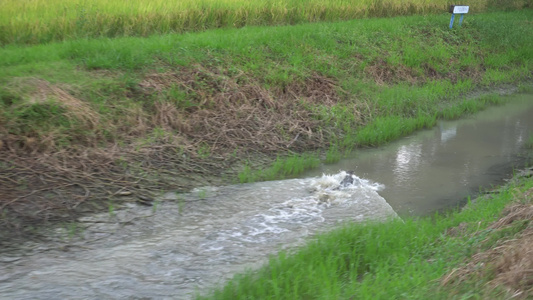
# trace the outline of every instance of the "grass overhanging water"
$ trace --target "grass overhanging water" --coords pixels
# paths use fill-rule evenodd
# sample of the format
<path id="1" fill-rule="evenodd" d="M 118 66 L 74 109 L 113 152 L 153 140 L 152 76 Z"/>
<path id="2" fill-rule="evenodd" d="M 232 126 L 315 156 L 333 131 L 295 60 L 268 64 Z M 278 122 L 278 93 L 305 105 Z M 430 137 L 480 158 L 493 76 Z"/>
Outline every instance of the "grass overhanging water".
<path id="1" fill-rule="evenodd" d="M 509 206 L 514 203 L 515 211 L 528 211 L 532 201 L 533 180 L 511 184 L 492 196 L 483 197 L 475 203 L 469 203 L 464 209 L 430 217 L 397 219 L 380 223 L 348 224 L 315 238 L 299 249 L 282 252 L 270 258 L 269 262 L 260 269 L 237 275 L 225 285 L 197 299 L 394 299 L 398 298 L 419 299 L 462 299 L 466 298 L 483 299 L 507 299 L 513 295 L 525 299 L 533 290 L 525 277 L 523 282 L 517 277 L 506 282 L 507 290 L 494 282 L 512 262 L 490 261 L 479 260 L 478 265 L 466 265 L 477 252 L 480 258 L 497 246 L 506 247 L 507 251 L 517 251 L 503 241 L 520 237 L 533 229 L 530 217 L 526 214 L 510 216 Z M 516 274 L 527 274 L 527 265 L 515 269 Z M 491 271 L 490 264 L 495 266 L 499 264 L 503 270 Z"/>

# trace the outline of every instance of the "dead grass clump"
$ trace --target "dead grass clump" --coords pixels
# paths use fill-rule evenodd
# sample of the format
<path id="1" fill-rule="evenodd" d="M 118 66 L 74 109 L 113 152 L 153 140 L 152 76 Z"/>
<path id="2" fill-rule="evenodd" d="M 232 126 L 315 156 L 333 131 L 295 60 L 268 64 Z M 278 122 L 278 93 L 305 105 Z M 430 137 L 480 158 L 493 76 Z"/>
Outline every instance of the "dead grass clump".
<path id="1" fill-rule="evenodd" d="M 178 73 L 176 72 L 168 72 L 164 73 L 155 73 L 147 75 L 138 85 L 147 93 L 156 92 L 162 92 L 174 85 L 178 83 L 182 85 L 187 87 L 194 82 L 194 74 L 187 72 Z"/>
<path id="2" fill-rule="evenodd" d="M 483 79 L 484 72 L 483 68 L 479 68 L 467 66 L 462 66 L 456 70 L 451 70 L 447 72 L 440 72 L 431 65 L 427 63 L 421 64 L 422 74 L 419 74 L 411 68 L 400 64 L 401 65 L 394 66 L 382 59 L 377 59 L 370 63 L 364 70 L 366 74 L 373 78 L 377 85 L 389 85 L 403 82 L 407 82 L 411 84 L 418 84 L 433 80 L 437 80 L 448 79 L 452 82 L 456 82 L 460 79 L 465 78 L 471 79 L 475 82 L 479 82 Z M 450 60 L 450 65 L 457 63 L 454 59 Z"/>
<path id="3" fill-rule="evenodd" d="M 94 148 L 89 151 L 75 154 L 65 150 L 58 151 L 53 153 L 43 153 L 25 157 L 20 155 L 4 153 L 0 159 L 0 209 L 22 222 L 15 222 L 4 224 L 3 228 L 10 228 L 15 231 L 24 230 L 21 226 L 60 219 L 73 214 L 75 208 L 89 198 L 95 196 L 104 199 L 107 195 L 104 189 L 112 187 L 114 181 L 118 179 L 117 186 L 123 184 L 113 171 L 113 160 L 116 153 L 113 149 L 107 149 L 98 153 Z"/>
<path id="4" fill-rule="evenodd" d="M 81 100 L 74 97 L 62 88 L 51 84 L 45 80 L 33 79 L 29 81 L 36 87 L 36 91 L 30 95 L 29 102 L 32 103 L 46 103 L 52 101 L 54 101 L 61 106 L 65 108 L 69 117 L 83 122 L 86 127 L 90 129 L 93 129 L 97 127 L 99 123 L 99 115 L 86 103 Z"/>
<path id="5" fill-rule="evenodd" d="M 154 104 L 155 112 L 152 117 L 152 123 L 157 127 L 169 130 L 172 129 L 176 129 L 183 133 L 187 133 L 191 131 L 191 127 L 185 119 L 182 112 L 179 111 L 173 103 L 165 102 L 157 102 Z"/>
<path id="6" fill-rule="evenodd" d="M 502 213 L 502 217 L 497 221 L 490 225 L 487 229 L 495 232 L 510 227 L 513 223 L 521 221 L 525 222 L 529 225 L 514 238 L 509 240 L 500 240 L 496 246 L 488 250 L 475 254 L 464 267 L 455 269 L 444 277 L 441 281 L 442 285 L 456 285 L 465 282 L 482 279 L 487 279 L 486 290 L 487 293 L 497 293 L 497 291 L 505 290 L 511 298 L 524 299 L 533 295 L 533 229 L 529 223 L 533 220 L 533 206 L 530 201 L 526 204 L 515 204 L 510 206 Z M 531 200 L 532 189 L 522 195 L 527 199 Z"/>
<path id="7" fill-rule="evenodd" d="M 54 142 L 48 138 L 42 139 L 38 141 L 37 138 L 33 137 L 24 136 L 9 134 L 2 135 L 0 131 L 0 151 L 5 150 L 14 153 L 22 152 L 27 153 L 34 153 L 39 151 L 43 149 L 48 149 L 54 145 Z"/>
<path id="8" fill-rule="evenodd" d="M 229 90 L 228 84 L 232 83 L 231 79 L 221 74 L 216 70 L 211 70 L 199 65 L 183 68 L 176 72 L 154 73 L 147 75 L 139 84 L 140 87 L 147 95 L 157 93 L 165 95 L 170 88 L 178 88 L 186 97 L 195 102 L 195 106 L 204 106 L 215 94 Z"/>
<path id="9" fill-rule="evenodd" d="M 380 58 L 372 62 L 366 67 L 364 71 L 379 85 L 388 85 L 404 81 L 408 82 L 411 84 L 416 84 L 419 80 L 417 74 L 411 68 L 402 65 L 394 66 L 390 64 L 386 61 Z"/>
<path id="10" fill-rule="evenodd" d="M 209 145 L 209 151 L 221 153 L 237 149 L 246 149 L 270 152 L 289 148 L 293 149 L 316 148 L 322 140 L 321 134 L 317 134 L 319 123 L 310 117 L 310 112 L 302 105 L 301 100 L 326 103 L 331 105 L 339 100 L 334 82 L 316 75 L 302 85 L 296 83 L 292 84 L 284 91 L 268 91 L 248 77 L 242 84 L 242 73 L 234 76 L 228 76 L 202 66 L 196 65 L 190 68 L 184 68 L 178 72 L 153 74 L 148 75 L 140 84 L 141 89 L 159 99 L 164 99 L 154 105 L 155 112 L 152 121 L 155 126 L 174 130 L 188 139 L 192 145 Z M 176 87 L 183 93 L 178 95 L 181 99 L 176 99 L 169 95 L 169 90 Z"/>
<path id="11" fill-rule="evenodd" d="M 481 66 L 482 67 L 468 66 L 461 66 L 460 69 L 459 73 L 462 79 L 463 78 L 467 78 L 472 80 L 472 81 L 477 83 L 482 81 L 483 77 L 485 73 L 485 67 Z"/>
<path id="12" fill-rule="evenodd" d="M 93 110 L 89 104 L 73 96 L 63 87 L 52 84 L 44 80 L 35 78 L 16 78 L 7 88 L 12 94 L 17 96 L 18 101 L 11 103 L 8 108 L 9 116 L 0 121 L 0 139 L 3 145 L 0 150 L 7 150 L 13 153 L 33 153 L 57 150 L 58 143 L 65 144 L 65 141 L 75 139 L 76 143 L 86 146 L 91 146 L 96 143 L 95 136 L 90 134 L 86 134 L 82 132 L 91 132 L 96 133 L 101 126 L 100 115 Z M 72 129 L 78 130 L 78 134 L 74 134 Z"/>
<path id="13" fill-rule="evenodd" d="M 212 146 L 210 150 L 223 149 L 233 149 L 242 148 L 267 152 L 290 149 L 304 149 L 309 146 L 317 148 L 321 135 L 314 133 L 319 123 L 310 119 L 310 113 L 298 105 L 296 101 L 292 102 L 273 101 L 266 92 L 260 92 L 255 89 L 255 97 L 248 99 L 248 103 L 242 103 L 230 101 L 222 101 L 223 97 L 232 98 L 235 94 L 220 95 L 215 104 L 221 107 L 217 109 L 206 109 L 200 110 L 189 116 L 189 121 L 194 130 L 188 135 L 195 140 L 201 140 Z"/>
<path id="14" fill-rule="evenodd" d="M 533 295 L 533 228 L 528 228 L 514 239 L 502 242 L 497 246 L 493 248 L 475 255 L 471 258 L 467 265 L 461 268 L 455 269 L 447 275 L 441 281 L 442 285 L 451 285 L 478 279 L 488 278 L 490 280 L 486 284 L 486 292 L 492 292 L 503 289 L 513 298 L 521 299 L 525 299 Z"/>
<path id="15" fill-rule="evenodd" d="M 434 68 L 429 64 L 428 63 L 424 63 L 422 66 L 422 68 L 423 68 L 426 80 L 438 80 L 443 78 L 443 76 Z"/>
<path id="16" fill-rule="evenodd" d="M 506 242 L 486 254 L 485 261 L 492 261 L 492 272 L 495 278 L 488 283 L 494 287 L 501 286 L 506 287 L 507 291 L 515 297 L 525 298 L 533 296 L 533 229 L 531 228 L 522 233 L 520 237 Z"/>
<path id="17" fill-rule="evenodd" d="M 488 229 L 492 229 L 497 230 L 505 227 L 516 221 L 525 220 L 533 220 L 533 205 L 529 204 L 515 204 L 510 206 L 504 210 L 503 215 L 499 220 L 489 226 Z"/>
<path id="18" fill-rule="evenodd" d="M 285 88 L 285 93 L 294 98 L 301 98 L 313 104 L 319 104 L 328 106 L 332 106 L 340 101 L 340 97 L 338 93 L 340 88 L 335 81 L 326 77 L 316 74 L 301 82 L 296 81 L 290 84 Z"/>

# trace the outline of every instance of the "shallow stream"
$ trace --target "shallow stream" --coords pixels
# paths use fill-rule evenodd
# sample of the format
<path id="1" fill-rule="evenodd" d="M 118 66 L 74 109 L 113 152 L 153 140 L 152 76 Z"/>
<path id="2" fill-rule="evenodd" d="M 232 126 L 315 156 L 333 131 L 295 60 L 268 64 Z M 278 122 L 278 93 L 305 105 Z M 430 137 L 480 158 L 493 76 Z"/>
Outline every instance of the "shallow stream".
<path id="1" fill-rule="evenodd" d="M 342 221 L 382 220 L 404 215 L 423 215 L 461 204 L 466 197 L 510 177 L 513 167 L 522 167 L 525 162 L 524 145 L 533 133 L 533 96 L 515 96 L 509 105 L 491 108 L 472 117 L 454 122 L 441 122 L 433 129 L 423 131 L 381 148 L 357 151 L 349 158 L 306 174 L 302 178 L 250 184 L 196 189 L 187 194 L 167 193 L 154 208 L 132 204 L 127 209 L 81 218 L 78 225 L 63 226 L 54 231 L 55 240 L 47 244 L 28 243 L 22 247 L 31 250 L 24 253 L 0 253 L 0 299 L 190 299 L 196 290 L 202 293 L 245 269 L 258 267 L 271 255 L 282 249 L 300 245 L 317 232 L 327 230 Z M 343 170 L 354 170 L 356 174 L 348 184 L 340 184 L 347 175 Z"/>

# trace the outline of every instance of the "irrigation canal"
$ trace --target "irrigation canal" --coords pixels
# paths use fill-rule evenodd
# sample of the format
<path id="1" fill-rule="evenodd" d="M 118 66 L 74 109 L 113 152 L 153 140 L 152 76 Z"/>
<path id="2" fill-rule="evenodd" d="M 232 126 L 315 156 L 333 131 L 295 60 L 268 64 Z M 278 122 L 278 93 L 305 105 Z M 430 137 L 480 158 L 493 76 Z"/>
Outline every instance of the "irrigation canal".
<path id="1" fill-rule="evenodd" d="M 196 189 L 187 194 L 167 193 L 155 208 L 132 205 L 124 210 L 81 218 L 79 224 L 53 229 L 51 243 L 28 243 L 21 248 L 30 249 L 20 253 L 0 253 L 0 299 L 190 299 L 196 291 L 203 292 L 245 269 L 259 267 L 271 253 L 301 244 L 313 234 L 330 228 L 339 222 L 389 218 L 404 215 L 423 215 L 462 204 L 468 195 L 475 195 L 481 187 L 489 187 L 511 176 L 513 167 L 522 167 L 526 160 L 524 145 L 533 132 L 533 96 L 517 95 L 508 105 L 492 108 L 463 120 L 439 123 L 435 128 L 423 131 L 378 149 L 361 150 L 337 164 L 324 166 L 298 179 Z M 346 174 L 343 170 L 354 170 L 357 176 L 353 184 L 340 185 Z"/>

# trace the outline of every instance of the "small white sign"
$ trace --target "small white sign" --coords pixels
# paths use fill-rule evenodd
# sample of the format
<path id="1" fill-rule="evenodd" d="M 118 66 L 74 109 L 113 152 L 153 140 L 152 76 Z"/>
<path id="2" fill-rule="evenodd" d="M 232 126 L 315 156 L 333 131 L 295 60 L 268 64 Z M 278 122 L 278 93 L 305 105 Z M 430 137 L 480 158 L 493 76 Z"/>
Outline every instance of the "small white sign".
<path id="1" fill-rule="evenodd" d="M 464 14 L 468 13 L 469 9 L 469 6 L 454 6 L 453 13 L 456 14 Z"/>

